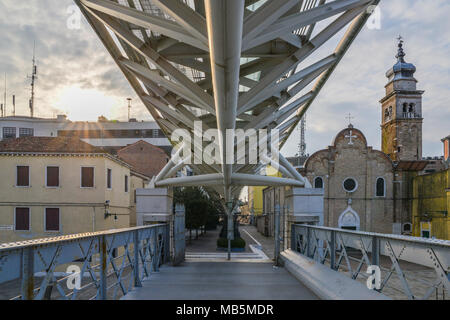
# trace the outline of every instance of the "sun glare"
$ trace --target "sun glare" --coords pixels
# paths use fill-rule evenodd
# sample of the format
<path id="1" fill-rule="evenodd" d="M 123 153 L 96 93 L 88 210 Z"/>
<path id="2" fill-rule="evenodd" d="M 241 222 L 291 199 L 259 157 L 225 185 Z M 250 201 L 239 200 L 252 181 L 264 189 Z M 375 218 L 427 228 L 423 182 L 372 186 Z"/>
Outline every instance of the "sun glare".
<path id="1" fill-rule="evenodd" d="M 123 105 L 118 97 L 108 96 L 98 90 L 92 89 L 85 89 L 78 87 L 67 87 L 61 91 L 57 100 L 57 107 L 66 114 L 71 121 L 96 121 L 101 114 L 109 119 L 120 117 L 120 109 Z"/>

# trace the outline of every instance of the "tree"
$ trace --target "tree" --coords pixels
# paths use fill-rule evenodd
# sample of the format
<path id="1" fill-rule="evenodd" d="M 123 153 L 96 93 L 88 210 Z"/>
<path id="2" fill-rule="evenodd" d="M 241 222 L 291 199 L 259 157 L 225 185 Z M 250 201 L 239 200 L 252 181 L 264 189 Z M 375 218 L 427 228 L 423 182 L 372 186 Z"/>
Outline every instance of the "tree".
<path id="1" fill-rule="evenodd" d="M 196 187 L 185 187 L 181 188 L 175 188 L 174 193 L 174 203 L 182 203 L 185 207 L 185 219 L 186 227 L 190 232 L 191 237 L 191 230 L 197 230 L 202 227 L 206 227 L 207 225 L 211 228 L 215 228 L 218 222 L 218 217 L 221 213 L 218 209 L 218 198 L 206 193 L 202 188 Z"/>

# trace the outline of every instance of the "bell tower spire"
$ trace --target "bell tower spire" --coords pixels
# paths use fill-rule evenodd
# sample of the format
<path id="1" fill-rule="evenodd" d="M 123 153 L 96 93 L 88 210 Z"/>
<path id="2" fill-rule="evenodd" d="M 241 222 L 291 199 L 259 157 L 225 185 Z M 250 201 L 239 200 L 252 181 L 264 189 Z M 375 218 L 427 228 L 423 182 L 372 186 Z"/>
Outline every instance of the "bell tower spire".
<path id="1" fill-rule="evenodd" d="M 396 57 L 400 63 L 405 63 L 404 57 L 406 56 L 403 49 L 403 39 L 401 35 L 399 35 L 398 39 L 397 37 L 398 43 L 398 52 L 396 56 Z"/>
<path id="2" fill-rule="evenodd" d="M 424 91 L 417 90 L 417 81 L 414 77 L 417 68 L 412 64 L 405 61 L 404 40 L 400 35 L 398 38 L 398 47 L 396 56 L 397 62 L 394 66 L 387 71 L 386 75 L 388 82 L 385 87 L 386 91 L 386 96 L 380 101 L 382 114 L 381 116 L 382 138 L 382 151 L 390 156 L 393 161 L 413 161 L 422 159 L 422 96 Z"/>

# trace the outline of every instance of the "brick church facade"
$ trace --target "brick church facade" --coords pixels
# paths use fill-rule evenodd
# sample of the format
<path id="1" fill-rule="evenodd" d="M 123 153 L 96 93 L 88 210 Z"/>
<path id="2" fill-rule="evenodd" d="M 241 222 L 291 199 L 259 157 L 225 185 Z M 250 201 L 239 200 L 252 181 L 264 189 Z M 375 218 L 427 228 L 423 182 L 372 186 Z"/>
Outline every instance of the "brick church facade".
<path id="1" fill-rule="evenodd" d="M 385 97 L 381 101 L 381 125 L 382 133 L 381 140 L 382 150 L 378 151 L 369 146 L 362 131 L 350 125 L 337 134 L 331 146 L 312 155 L 306 162 L 302 171 L 315 188 L 324 188 L 324 222 L 326 226 L 383 233 L 410 234 L 412 225 L 411 211 L 412 207 L 412 182 L 414 177 L 427 166 L 427 161 L 422 161 L 422 95 L 424 91 L 417 90 L 417 81 L 414 77 L 415 65 L 405 62 L 402 40 L 398 45 L 397 63 L 386 74 L 388 80 Z"/>
<path id="2" fill-rule="evenodd" d="M 381 99 L 381 142 L 382 150 L 375 150 L 369 145 L 362 131 L 350 124 L 336 135 L 331 145 L 327 148 L 316 152 L 310 156 L 299 170 L 311 183 L 313 187 L 324 189 L 324 226 L 372 232 L 412 235 L 413 179 L 426 170 L 432 162 L 422 159 L 422 96 L 424 92 L 417 89 L 417 80 L 413 77 L 416 70 L 414 65 L 406 62 L 402 41 L 398 43 L 397 63 L 385 73 L 388 81 L 385 87 L 385 97 Z M 271 194 L 269 189 L 278 189 L 271 187 L 264 190 L 267 195 Z"/>

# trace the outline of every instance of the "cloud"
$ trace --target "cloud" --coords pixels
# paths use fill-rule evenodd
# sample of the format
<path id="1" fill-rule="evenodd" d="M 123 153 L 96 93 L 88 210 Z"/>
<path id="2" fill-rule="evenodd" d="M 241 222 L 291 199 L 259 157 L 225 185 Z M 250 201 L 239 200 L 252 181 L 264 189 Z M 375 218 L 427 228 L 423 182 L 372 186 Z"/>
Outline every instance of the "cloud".
<path id="1" fill-rule="evenodd" d="M 68 9 L 74 5 L 73 0 L 36 0 L 28 1 L 0 0 L 0 44 L 0 80 L 7 74 L 8 104 L 7 112 L 11 115 L 11 95 L 16 94 L 16 114 L 29 115 L 28 102 L 30 95 L 30 80 L 26 78 L 31 72 L 33 49 L 34 42 L 36 42 L 36 52 L 38 68 L 38 78 L 36 86 L 36 105 L 35 116 L 50 117 L 67 110 L 64 106 L 58 105 L 58 98 L 68 87 L 81 88 L 89 92 L 93 89 L 98 90 L 108 97 L 107 101 L 112 103 L 108 116 L 115 117 L 125 120 L 127 115 L 126 98 L 131 97 L 134 101 L 133 115 L 146 120 L 152 119 L 125 78 L 87 21 L 82 17 L 80 30 L 72 30 L 67 27 L 67 21 L 70 17 Z M 3 93 L 3 81 L 0 81 L 0 89 Z M 94 105 L 90 107 L 95 109 Z"/>
<path id="2" fill-rule="evenodd" d="M 419 81 L 418 88 L 425 90 L 423 105 L 424 120 L 423 133 L 424 155 L 440 155 L 442 151 L 440 138 L 448 135 L 448 124 L 450 117 L 449 99 L 450 67 L 448 61 L 450 50 L 448 36 L 450 29 L 450 2 L 446 0 L 398 0 L 394 1 L 381 1 L 382 30 L 371 30 L 364 28 L 307 114 L 307 148 L 310 154 L 328 146 L 338 131 L 347 125 L 346 115 L 350 112 L 354 117 L 353 124 L 364 131 L 370 145 L 380 149 L 380 124 L 381 114 L 379 100 L 384 96 L 385 72 L 395 63 L 396 37 L 401 33 L 405 39 L 406 60 L 417 65 L 416 77 Z M 17 114 L 28 114 L 29 82 L 27 76 L 31 71 L 31 62 L 34 40 L 36 45 L 39 74 L 37 85 L 37 116 L 49 117 L 67 109 L 59 104 L 61 93 L 69 87 L 80 88 L 90 92 L 95 88 L 111 100 L 110 116 L 125 120 L 127 115 L 126 98 L 133 97 L 133 116 L 148 121 L 151 117 L 89 24 L 82 18 L 80 30 L 71 30 L 67 28 L 68 8 L 74 5 L 73 0 L 0 0 L 0 79 L 0 90 L 3 91 L 3 72 L 8 74 L 8 113 L 11 109 L 10 96 L 16 94 Z M 300 134 L 296 130 L 283 150 L 288 155 L 296 154 Z"/>
<path id="3" fill-rule="evenodd" d="M 449 134 L 450 109 L 447 105 L 450 98 L 448 87 L 450 80 L 450 67 L 449 63 L 450 49 L 448 37 L 450 30 L 450 22 L 448 18 L 450 11 L 450 2 L 445 0 L 428 1 L 424 0 L 397 0 L 395 1 L 381 1 L 380 7 L 382 15 L 381 30 L 371 30 L 364 28 L 316 100 L 307 113 L 307 129 L 306 136 L 308 153 L 312 153 L 320 149 L 326 148 L 340 129 L 344 128 L 348 123 L 345 117 L 350 112 L 355 118 L 352 123 L 364 132 L 370 145 L 380 150 L 381 138 L 380 122 L 381 116 L 379 100 L 385 95 L 384 86 L 387 82 L 385 72 L 395 63 L 396 45 L 396 38 L 400 33 L 405 39 L 406 61 L 416 64 L 417 70 L 415 76 L 419 82 L 418 89 L 425 90 L 423 101 L 423 148 L 424 156 L 442 155 L 442 146 L 440 139 Z M 291 155 L 297 153 L 300 134 L 296 130 L 283 149 L 286 154 Z"/>

